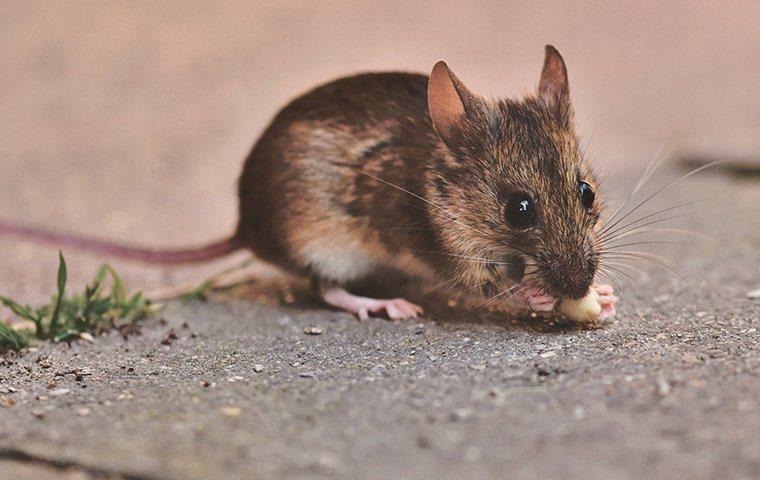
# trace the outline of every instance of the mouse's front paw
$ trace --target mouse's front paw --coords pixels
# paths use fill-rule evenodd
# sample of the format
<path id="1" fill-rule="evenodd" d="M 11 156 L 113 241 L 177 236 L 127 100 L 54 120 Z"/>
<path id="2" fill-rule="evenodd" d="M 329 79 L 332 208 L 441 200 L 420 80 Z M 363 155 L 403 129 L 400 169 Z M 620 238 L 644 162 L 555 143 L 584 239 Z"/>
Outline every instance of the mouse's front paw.
<path id="1" fill-rule="evenodd" d="M 548 294 L 542 289 L 533 287 L 527 290 L 524 295 L 528 302 L 528 303 L 532 310 L 543 313 L 550 312 L 554 309 L 557 299 L 554 297 Z"/>
<path id="2" fill-rule="evenodd" d="M 615 304 L 619 301 L 618 297 L 614 295 L 614 288 L 611 286 L 606 284 L 602 285 L 597 284 L 593 284 L 592 288 L 599 296 L 599 300 L 601 307 L 601 311 L 597 320 L 602 320 L 613 317 L 616 313 Z"/>

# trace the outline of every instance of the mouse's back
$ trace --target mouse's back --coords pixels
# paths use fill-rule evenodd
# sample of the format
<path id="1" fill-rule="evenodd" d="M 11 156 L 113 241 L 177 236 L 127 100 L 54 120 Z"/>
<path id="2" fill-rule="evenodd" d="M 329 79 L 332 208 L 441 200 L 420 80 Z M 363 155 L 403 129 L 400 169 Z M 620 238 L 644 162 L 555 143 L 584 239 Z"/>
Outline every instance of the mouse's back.
<path id="1" fill-rule="evenodd" d="M 412 247 L 429 248 L 430 236 L 419 234 L 426 221 L 416 199 L 387 184 L 392 184 L 417 195 L 422 195 L 424 168 L 440 142 L 430 121 L 427 104 L 427 76 L 407 73 L 372 73 L 343 78 L 321 86 L 292 101 L 277 115 L 248 156 L 239 184 L 240 202 L 239 238 L 263 258 L 295 271 L 312 273 L 337 281 L 354 280 L 372 271 L 378 262 L 385 263 Z M 359 172 L 368 173 L 382 179 L 384 183 Z"/>

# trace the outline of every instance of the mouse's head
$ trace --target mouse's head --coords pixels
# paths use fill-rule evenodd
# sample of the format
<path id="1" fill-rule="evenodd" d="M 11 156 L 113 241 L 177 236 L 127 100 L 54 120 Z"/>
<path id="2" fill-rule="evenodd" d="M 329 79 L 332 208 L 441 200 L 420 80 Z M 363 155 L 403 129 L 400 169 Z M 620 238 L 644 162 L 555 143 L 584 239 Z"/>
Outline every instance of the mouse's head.
<path id="1" fill-rule="evenodd" d="M 432 168 L 428 194 L 437 207 L 432 214 L 441 246 L 450 260 L 452 273 L 468 285 L 481 285 L 490 295 L 504 291 L 503 287 L 525 279 L 558 297 L 581 298 L 588 292 L 598 268 L 600 251 L 596 236 L 601 207 L 597 193 L 598 183 L 579 149 L 573 122 L 565 63 L 556 48 L 548 46 L 537 93 L 518 100 L 488 101 L 471 93 L 443 62 L 436 63 L 429 80 L 428 101 L 432 122 L 443 143 L 443 151 Z M 526 265 L 530 266 L 531 275 L 524 275 Z"/>

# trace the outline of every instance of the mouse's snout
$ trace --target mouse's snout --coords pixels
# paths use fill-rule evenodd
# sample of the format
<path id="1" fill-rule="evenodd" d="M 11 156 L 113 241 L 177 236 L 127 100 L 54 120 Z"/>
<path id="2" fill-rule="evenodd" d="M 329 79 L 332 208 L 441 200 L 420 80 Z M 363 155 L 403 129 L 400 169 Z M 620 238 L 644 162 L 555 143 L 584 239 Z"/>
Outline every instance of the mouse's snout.
<path id="1" fill-rule="evenodd" d="M 556 296 L 564 298 L 577 299 L 583 298 L 588 292 L 593 282 L 596 271 L 596 263 L 582 256 L 575 256 L 571 258 L 553 258 L 544 263 L 540 269 L 541 278 L 546 287 Z"/>

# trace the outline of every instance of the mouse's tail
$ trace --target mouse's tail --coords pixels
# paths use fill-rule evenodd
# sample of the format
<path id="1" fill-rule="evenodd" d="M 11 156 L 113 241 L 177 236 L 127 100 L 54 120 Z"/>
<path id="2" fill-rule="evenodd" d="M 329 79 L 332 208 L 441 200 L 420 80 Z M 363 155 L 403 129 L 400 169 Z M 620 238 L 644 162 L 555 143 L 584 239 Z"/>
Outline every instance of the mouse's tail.
<path id="1" fill-rule="evenodd" d="M 181 249 L 155 249 L 125 244 L 55 231 L 39 227 L 23 225 L 0 221 L 0 235 L 16 237 L 61 248 L 70 248 L 103 255 L 146 263 L 172 265 L 198 263 L 207 261 L 233 252 L 243 247 L 239 239 L 235 235 L 209 244 L 193 248 Z"/>

